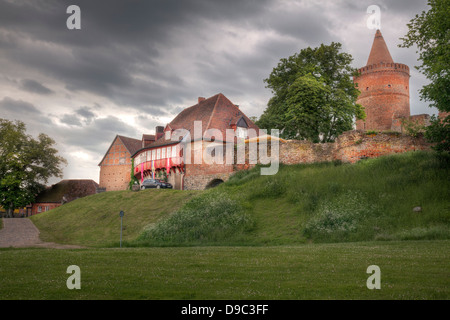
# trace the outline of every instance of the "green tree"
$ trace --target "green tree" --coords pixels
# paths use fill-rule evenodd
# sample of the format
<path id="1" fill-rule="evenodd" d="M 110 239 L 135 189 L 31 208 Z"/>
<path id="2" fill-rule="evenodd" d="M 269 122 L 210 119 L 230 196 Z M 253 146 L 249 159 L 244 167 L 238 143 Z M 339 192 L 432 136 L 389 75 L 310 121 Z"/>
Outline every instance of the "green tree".
<path id="1" fill-rule="evenodd" d="M 290 57 L 281 59 L 268 78 L 264 80 L 268 88 L 272 89 L 273 97 L 268 101 L 268 106 L 256 124 L 262 129 L 279 129 L 282 137 L 290 139 L 307 139 L 314 142 L 327 142 L 332 141 L 344 131 L 351 130 L 354 118 L 363 119 L 365 115 L 362 106 L 355 103 L 360 92 L 355 88 L 352 78 L 356 70 L 350 66 L 352 59 L 351 55 L 341 52 L 341 44 L 333 42 L 329 45 L 322 45 L 313 49 L 309 47 Z"/>
<path id="2" fill-rule="evenodd" d="M 24 123 L 20 121 L 12 122 L 8 120 L 0 119 L 0 204 L 7 212 L 7 216 L 11 217 L 14 209 L 23 207 L 34 201 L 36 194 L 41 191 L 50 177 L 62 177 L 62 172 L 61 165 L 67 163 L 65 159 L 57 155 L 58 151 L 53 147 L 56 142 L 44 134 L 39 134 L 38 140 L 26 134 L 26 128 Z"/>
<path id="3" fill-rule="evenodd" d="M 429 9 L 417 15 L 407 25 L 409 29 L 399 46 L 408 48 L 414 45 L 418 48 L 420 66 L 415 67 L 426 76 L 430 83 L 424 86 L 420 91 L 421 100 L 430 102 L 430 107 L 435 107 L 441 112 L 450 112 L 450 76 L 449 72 L 450 68 L 450 0 L 428 0 Z M 431 124 L 426 130 L 425 135 L 430 142 L 436 143 L 434 148 L 439 152 L 450 152 L 449 136 L 450 138 L 450 115 L 443 119 L 433 117 Z"/>
<path id="4" fill-rule="evenodd" d="M 419 51 L 419 60 L 423 63 L 415 68 L 422 72 L 430 82 L 419 91 L 423 100 L 431 102 L 430 107 L 435 107 L 441 111 L 450 111 L 450 76 L 449 72 L 450 68 L 450 0 L 429 0 L 427 4 L 431 7 L 428 11 L 424 11 L 419 15 L 417 14 L 407 25 L 409 29 L 405 37 L 400 39 L 404 42 L 398 46 L 408 48 L 416 44 Z"/>

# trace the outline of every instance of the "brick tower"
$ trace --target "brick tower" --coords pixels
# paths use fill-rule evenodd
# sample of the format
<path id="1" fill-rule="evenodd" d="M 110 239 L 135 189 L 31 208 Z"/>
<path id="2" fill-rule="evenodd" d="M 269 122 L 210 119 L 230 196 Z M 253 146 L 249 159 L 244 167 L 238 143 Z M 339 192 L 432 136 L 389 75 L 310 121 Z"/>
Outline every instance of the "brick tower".
<path id="1" fill-rule="evenodd" d="M 354 83 L 361 93 L 356 102 L 364 107 L 366 114 L 366 119 L 356 121 L 356 130 L 388 130 L 401 131 L 401 118 L 408 118 L 410 114 L 409 81 L 410 75 L 408 66 L 400 63 L 394 63 L 380 30 L 377 30 L 366 66 L 358 70 L 359 75 L 354 78 Z"/>

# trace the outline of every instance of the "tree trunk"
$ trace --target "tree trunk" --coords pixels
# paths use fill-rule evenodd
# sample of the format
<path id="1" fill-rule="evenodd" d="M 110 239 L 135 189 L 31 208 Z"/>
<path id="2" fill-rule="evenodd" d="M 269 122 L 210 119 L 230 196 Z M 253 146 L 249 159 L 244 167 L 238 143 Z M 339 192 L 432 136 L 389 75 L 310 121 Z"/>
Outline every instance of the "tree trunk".
<path id="1" fill-rule="evenodd" d="M 8 218 L 12 218 L 13 216 L 14 208 L 7 208 L 6 211 L 6 217 Z"/>

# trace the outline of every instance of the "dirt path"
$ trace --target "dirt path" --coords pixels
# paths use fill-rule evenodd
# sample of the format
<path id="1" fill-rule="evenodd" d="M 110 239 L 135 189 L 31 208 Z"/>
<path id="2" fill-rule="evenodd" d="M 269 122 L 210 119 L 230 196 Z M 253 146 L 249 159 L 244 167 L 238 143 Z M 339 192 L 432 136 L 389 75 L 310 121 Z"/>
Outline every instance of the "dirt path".
<path id="1" fill-rule="evenodd" d="M 32 247 L 52 248 L 63 249 L 70 249 L 81 248 L 83 247 L 72 245 L 63 245 L 50 242 L 44 242 L 39 239 L 39 231 L 30 219 L 22 218 L 3 218 L 3 227 L 0 231 L 0 248 L 11 247 L 17 248 Z"/>

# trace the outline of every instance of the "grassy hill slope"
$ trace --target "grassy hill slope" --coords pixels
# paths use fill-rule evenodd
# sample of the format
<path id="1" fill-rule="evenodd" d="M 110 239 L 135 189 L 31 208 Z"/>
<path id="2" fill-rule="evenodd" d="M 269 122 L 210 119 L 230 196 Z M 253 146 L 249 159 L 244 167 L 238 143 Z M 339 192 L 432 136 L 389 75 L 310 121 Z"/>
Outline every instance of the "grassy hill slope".
<path id="1" fill-rule="evenodd" d="M 266 245 L 295 244 L 309 242 L 327 242 L 426 239 L 450 239 L 450 187 L 448 159 L 437 159 L 433 153 L 413 152 L 362 161 L 356 164 L 326 163 L 282 166 L 275 176 L 259 176 L 260 168 L 239 172 L 227 182 L 213 189 L 202 191 L 149 190 L 142 192 L 109 192 L 80 199 L 44 214 L 32 217 L 43 239 L 63 243 L 104 245 L 113 242 L 118 243 L 120 227 L 119 210 L 125 210 L 124 222 L 126 227 L 124 238 L 128 246 L 201 245 Z M 412 210 L 417 206 L 421 207 L 420 213 Z"/>
<path id="2" fill-rule="evenodd" d="M 101 246 L 118 245 L 120 237 L 120 222 L 119 211 L 124 210 L 123 225 L 123 241 L 135 239 L 141 233 L 144 226 L 155 222 L 173 212 L 198 192 L 194 191 L 160 190 L 154 189 L 137 192 L 127 191 L 114 191 L 97 194 L 78 199 L 53 210 L 33 216 L 30 218 L 40 231 L 41 240 L 65 244 L 76 244 L 92 246 Z"/>

